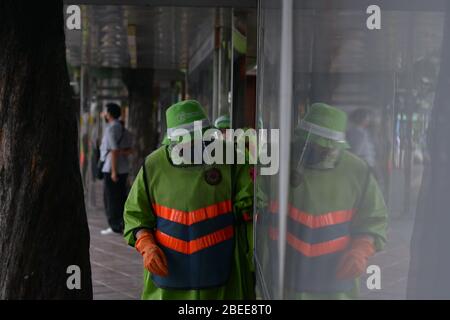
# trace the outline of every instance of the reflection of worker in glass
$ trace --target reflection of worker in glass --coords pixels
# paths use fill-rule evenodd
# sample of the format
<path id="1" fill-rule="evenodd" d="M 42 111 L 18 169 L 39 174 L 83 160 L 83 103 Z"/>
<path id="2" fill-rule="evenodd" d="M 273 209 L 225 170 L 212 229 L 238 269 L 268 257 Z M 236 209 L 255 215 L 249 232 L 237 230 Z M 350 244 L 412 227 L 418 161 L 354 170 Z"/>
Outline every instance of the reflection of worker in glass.
<path id="1" fill-rule="evenodd" d="M 369 132 L 368 127 L 370 123 L 370 114 L 368 110 L 364 109 L 358 109 L 349 114 L 349 118 L 351 125 L 347 132 L 347 140 L 350 145 L 352 152 L 364 160 L 373 168 L 375 167 L 375 150 L 374 145 Z"/>
<path id="2" fill-rule="evenodd" d="M 287 229 L 287 289 L 300 299 L 341 299 L 356 298 L 358 293 L 358 278 L 366 271 L 368 258 L 384 247 L 387 218 L 385 203 L 376 181 L 366 163 L 356 156 L 346 150 L 348 146 L 345 137 L 347 118 L 344 112 L 336 108 L 320 103 L 315 103 L 297 128 L 293 147 L 291 191 Z"/>

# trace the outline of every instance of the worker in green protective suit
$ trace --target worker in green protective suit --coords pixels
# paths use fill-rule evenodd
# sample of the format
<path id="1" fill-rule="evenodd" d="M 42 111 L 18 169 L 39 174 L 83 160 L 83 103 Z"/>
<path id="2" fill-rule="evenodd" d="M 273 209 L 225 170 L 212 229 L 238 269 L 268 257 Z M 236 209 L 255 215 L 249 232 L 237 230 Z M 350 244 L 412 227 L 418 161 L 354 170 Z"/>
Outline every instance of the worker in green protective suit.
<path id="1" fill-rule="evenodd" d="M 198 134 L 195 124 L 201 122 L 203 131 L 211 126 L 203 109 L 197 101 L 187 100 L 173 105 L 166 111 L 168 144 L 162 146 L 147 157 L 144 165 L 137 175 L 125 204 L 124 216 L 125 226 L 124 236 L 129 245 L 134 247 L 142 254 L 144 263 L 144 282 L 143 299 L 254 299 L 254 284 L 247 258 L 248 246 L 245 235 L 245 224 L 242 217 L 252 211 L 253 195 L 252 181 L 247 167 L 243 165 L 207 164 L 203 161 L 198 164 L 194 160 L 195 148 L 183 148 L 198 143 Z M 200 140 L 201 152 L 205 147 L 205 142 Z M 180 163 L 180 159 L 186 160 Z"/>
<path id="2" fill-rule="evenodd" d="M 369 258 L 384 247 L 386 239 L 387 211 L 382 194 L 368 164 L 347 150 L 349 146 L 345 138 L 347 119 L 345 112 L 322 103 L 317 103 L 312 105 L 297 129 L 292 148 L 290 192 L 288 204 L 288 216 L 286 240 L 286 292 L 288 297 L 299 299 L 354 299 L 358 297 L 359 286 L 358 279 L 366 270 Z M 277 241 L 277 214 L 274 213 L 270 231 L 271 238 Z M 277 205 L 272 204 L 270 212 L 277 213 Z"/>

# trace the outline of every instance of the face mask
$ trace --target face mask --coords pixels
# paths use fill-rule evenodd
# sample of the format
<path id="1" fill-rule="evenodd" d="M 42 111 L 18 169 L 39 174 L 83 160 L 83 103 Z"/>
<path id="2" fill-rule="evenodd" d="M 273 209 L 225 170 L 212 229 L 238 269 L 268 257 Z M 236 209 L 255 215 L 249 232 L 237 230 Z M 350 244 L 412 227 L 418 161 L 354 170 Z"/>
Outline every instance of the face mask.
<path id="1" fill-rule="evenodd" d="M 319 149 L 311 151 L 305 159 L 305 165 L 310 168 L 319 169 L 330 169 L 335 167 L 338 161 L 341 154 L 341 150 L 337 148 L 329 149 L 323 149 L 322 150 Z"/>
<path id="2" fill-rule="evenodd" d="M 312 142 L 308 142 L 305 148 L 305 143 L 298 145 L 293 147 L 293 157 L 294 163 L 297 163 L 304 167 L 312 168 L 323 169 L 333 168 L 338 160 L 341 153 L 339 148 L 326 148 L 316 144 Z"/>
<path id="3" fill-rule="evenodd" d="M 304 163 L 309 166 L 318 164 L 324 160 L 326 156 L 326 152 L 322 152 L 313 147 L 309 146 L 305 151 L 304 158 Z"/>

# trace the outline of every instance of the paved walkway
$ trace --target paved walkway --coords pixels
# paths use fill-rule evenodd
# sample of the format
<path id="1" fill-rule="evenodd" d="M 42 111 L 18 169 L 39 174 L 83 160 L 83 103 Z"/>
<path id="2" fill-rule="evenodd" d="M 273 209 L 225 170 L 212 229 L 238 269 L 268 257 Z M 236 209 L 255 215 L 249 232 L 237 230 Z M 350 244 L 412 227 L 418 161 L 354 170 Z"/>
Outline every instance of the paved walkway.
<path id="1" fill-rule="evenodd" d="M 90 251 L 94 299 L 99 300 L 109 300 L 138 299 L 140 298 L 142 282 L 142 260 L 139 254 L 134 248 L 127 246 L 122 236 L 114 234 L 108 235 L 101 235 L 99 232 L 107 227 L 106 219 L 103 212 L 91 210 L 88 215 L 91 238 L 91 247 Z"/>
<path id="2" fill-rule="evenodd" d="M 361 299 L 384 299 L 393 300 L 406 299 L 406 292 L 409 263 L 409 250 L 413 224 L 412 218 L 397 218 L 390 222 L 388 230 L 388 241 L 384 251 L 380 252 L 370 259 L 369 264 L 379 266 L 381 270 L 381 290 L 368 290 L 366 284 L 366 278 L 362 279 L 361 284 Z"/>

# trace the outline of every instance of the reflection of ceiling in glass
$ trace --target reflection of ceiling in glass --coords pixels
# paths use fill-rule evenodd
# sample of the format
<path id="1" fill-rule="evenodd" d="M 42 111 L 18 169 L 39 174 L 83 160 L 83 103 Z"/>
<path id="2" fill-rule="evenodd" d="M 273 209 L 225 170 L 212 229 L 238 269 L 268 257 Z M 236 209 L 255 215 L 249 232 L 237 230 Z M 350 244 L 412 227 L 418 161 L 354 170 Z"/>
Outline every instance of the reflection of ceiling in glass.
<path id="1" fill-rule="evenodd" d="M 405 87 L 407 75 L 419 61 L 433 61 L 439 59 L 443 35 L 444 13 L 435 11 L 417 11 L 383 10 L 381 18 L 381 30 L 369 30 L 366 26 L 367 14 L 362 10 L 324 10 L 296 9 L 294 16 L 294 68 L 296 76 L 295 87 L 296 97 L 301 101 L 308 95 L 331 102 L 335 105 L 345 109 L 361 106 L 375 106 L 382 91 L 390 92 L 394 86 Z M 311 81 L 316 84 L 313 93 L 310 88 Z M 434 74 L 433 70 L 425 70 L 426 74 Z M 395 73 L 400 81 L 394 84 Z"/>
<path id="2" fill-rule="evenodd" d="M 83 63 L 98 67 L 110 67 L 114 68 L 130 66 L 130 61 L 137 60 L 137 67 L 142 68 L 149 67 L 159 69 L 179 69 L 186 68 L 189 57 L 213 31 L 214 24 L 215 8 L 154 7 L 110 6 L 86 6 L 87 26 L 88 33 L 85 42 L 86 55 L 83 59 Z M 74 32 L 67 32 L 67 47 L 69 63 L 79 65 L 82 53 L 81 37 Z"/>
<path id="3" fill-rule="evenodd" d="M 411 48 L 413 52 L 413 59 L 438 53 L 442 39 L 444 14 L 439 12 L 427 12 L 383 11 L 382 16 L 382 29 L 375 31 L 367 30 L 366 25 L 367 15 L 362 11 L 337 11 L 296 10 L 294 38 L 295 48 L 295 71 L 300 72 L 312 71 L 319 72 L 346 73 L 392 71 L 399 70 L 405 63 L 405 51 Z"/>

